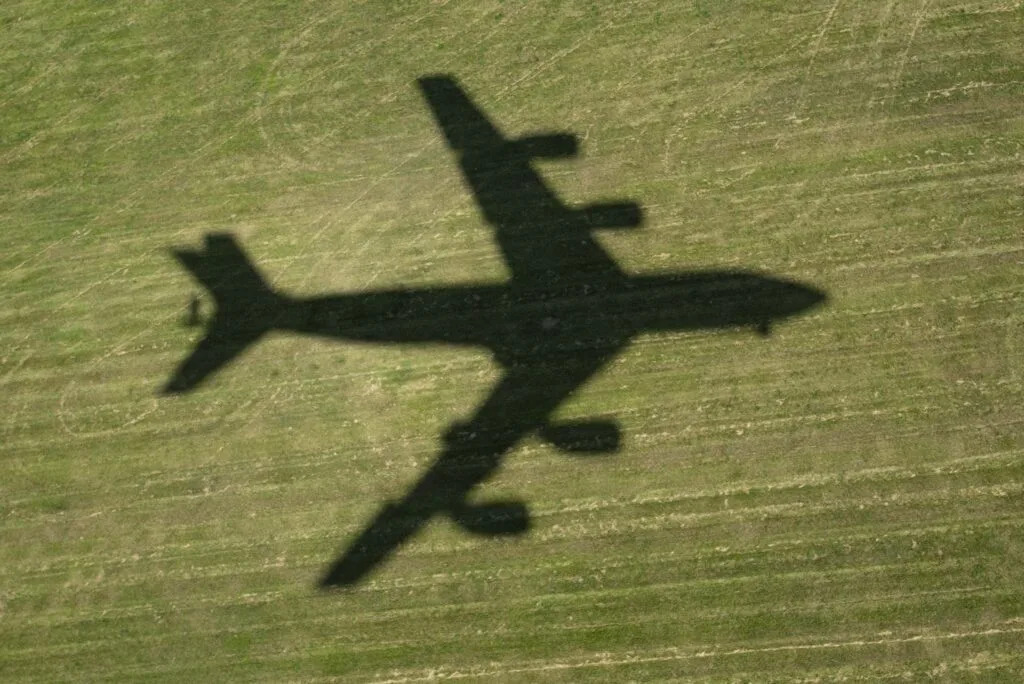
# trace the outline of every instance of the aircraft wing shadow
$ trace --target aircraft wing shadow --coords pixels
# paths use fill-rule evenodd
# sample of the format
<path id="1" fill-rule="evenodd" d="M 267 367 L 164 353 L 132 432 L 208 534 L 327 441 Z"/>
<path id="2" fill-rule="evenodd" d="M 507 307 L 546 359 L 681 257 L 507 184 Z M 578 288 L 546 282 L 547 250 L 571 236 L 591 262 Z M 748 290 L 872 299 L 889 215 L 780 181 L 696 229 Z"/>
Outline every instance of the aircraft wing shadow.
<path id="1" fill-rule="evenodd" d="M 618 352 L 620 348 L 606 347 L 558 359 L 511 368 L 468 422 L 454 425 L 446 434 L 444 448 L 433 465 L 399 502 L 387 504 L 332 565 L 321 581 L 323 587 L 351 585 L 359 581 L 435 516 L 445 515 L 471 533 L 493 536 L 521 534 L 530 528 L 529 516 L 524 503 L 513 501 L 473 504 L 468 499 L 473 489 L 494 475 L 507 452 L 525 435 L 537 430 L 547 432 L 549 414 Z M 563 443 L 566 450 L 592 453 L 612 451 L 618 447 L 617 430 L 611 439 L 606 428 L 603 442 L 586 441 L 586 428 L 597 424 L 570 424 L 552 428 L 562 429 L 579 439 Z"/>

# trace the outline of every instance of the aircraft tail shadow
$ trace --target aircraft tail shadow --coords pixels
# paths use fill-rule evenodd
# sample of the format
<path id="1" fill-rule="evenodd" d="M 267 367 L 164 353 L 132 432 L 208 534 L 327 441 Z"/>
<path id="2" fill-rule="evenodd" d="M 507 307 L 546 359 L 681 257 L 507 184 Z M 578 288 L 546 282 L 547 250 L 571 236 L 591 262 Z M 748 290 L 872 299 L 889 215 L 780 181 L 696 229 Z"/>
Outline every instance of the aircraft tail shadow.
<path id="1" fill-rule="evenodd" d="M 177 249 L 172 252 L 175 257 L 208 291 L 215 301 L 216 311 L 208 326 L 206 335 L 187 358 L 180 364 L 161 391 L 165 394 L 177 394 L 192 390 L 217 370 L 230 362 L 277 324 L 286 308 L 283 298 L 272 290 L 230 233 L 215 233 L 205 236 L 205 250 Z"/>

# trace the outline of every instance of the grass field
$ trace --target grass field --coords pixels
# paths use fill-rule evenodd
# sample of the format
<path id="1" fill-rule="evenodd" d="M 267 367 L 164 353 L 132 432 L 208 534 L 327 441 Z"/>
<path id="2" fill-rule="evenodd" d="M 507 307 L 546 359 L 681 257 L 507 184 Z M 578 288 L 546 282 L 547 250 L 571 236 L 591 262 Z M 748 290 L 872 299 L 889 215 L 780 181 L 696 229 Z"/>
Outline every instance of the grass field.
<path id="1" fill-rule="evenodd" d="M 516 680 L 851 681 L 889 679 L 1017 682 L 1024 674 L 1024 4 L 1005 0 L 510 2 L 159 2 L 6 0 L 0 9 L 0 675 L 3 681 L 343 681 Z M 647 212 L 643 229 L 598 236 L 629 273 L 741 267 L 810 283 L 829 293 L 829 305 L 782 324 L 766 339 L 747 329 L 643 336 L 559 410 L 559 417 L 615 419 L 624 431 L 620 452 L 581 460 L 532 437 L 517 446 L 480 497 L 524 500 L 535 517 L 530 533 L 511 539 L 479 538 L 438 518 L 364 582 L 342 592 L 317 589 L 322 571 L 386 502 L 400 497 L 433 461 L 447 426 L 471 414 L 501 374 L 485 350 L 327 342 L 283 334 L 267 338 L 194 392 L 168 398 L 157 393 L 203 332 L 183 325 L 189 298 L 202 290 L 169 254 L 214 232 L 233 232 L 275 287 L 298 295 L 504 280 L 508 270 L 414 82 L 432 73 L 452 73 L 505 132 L 566 131 L 581 137 L 581 157 L 537 166 L 567 204 L 635 199 Z"/>

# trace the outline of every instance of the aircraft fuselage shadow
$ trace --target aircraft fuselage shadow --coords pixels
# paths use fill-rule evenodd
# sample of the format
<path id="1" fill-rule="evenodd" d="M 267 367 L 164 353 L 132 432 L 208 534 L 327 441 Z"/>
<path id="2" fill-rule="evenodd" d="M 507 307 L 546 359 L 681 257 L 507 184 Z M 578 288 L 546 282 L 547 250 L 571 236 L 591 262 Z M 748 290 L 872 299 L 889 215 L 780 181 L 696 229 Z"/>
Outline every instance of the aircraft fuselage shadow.
<path id="1" fill-rule="evenodd" d="M 611 421 L 550 422 L 553 411 L 641 333 L 747 327 L 767 336 L 774 322 L 802 313 L 826 301 L 824 293 L 810 286 L 772 276 L 735 270 L 632 275 L 623 272 L 592 235 L 595 229 L 635 229 L 642 224 L 642 210 L 633 202 L 612 202 L 577 208 L 564 206 L 533 169 L 533 159 L 574 157 L 579 146 L 574 135 L 544 133 L 511 140 L 503 136 L 449 76 L 432 76 L 418 83 L 513 274 L 509 281 L 410 290 L 400 289 L 301 299 L 272 291 L 230 234 L 208 234 L 204 250 L 175 250 L 175 257 L 212 293 L 216 306 L 205 337 L 164 386 L 164 393 L 189 392 L 271 329 L 316 336 L 386 343 L 440 343 L 488 348 L 505 372 L 497 385 L 469 419 L 449 427 L 437 460 L 400 501 L 387 504 L 326 571 L 322 587 L 356 584 L 436 515 L 446 515 L 469 532 L 486 535 L 522 534 L 531 526 L 526 506 L 517 500 L 469 504 L 470 492 L 495 473 L 505 455 L 526 435 L 536 434 L 567 453 L 611 453 L 621 448 L 620 428 Z"/>

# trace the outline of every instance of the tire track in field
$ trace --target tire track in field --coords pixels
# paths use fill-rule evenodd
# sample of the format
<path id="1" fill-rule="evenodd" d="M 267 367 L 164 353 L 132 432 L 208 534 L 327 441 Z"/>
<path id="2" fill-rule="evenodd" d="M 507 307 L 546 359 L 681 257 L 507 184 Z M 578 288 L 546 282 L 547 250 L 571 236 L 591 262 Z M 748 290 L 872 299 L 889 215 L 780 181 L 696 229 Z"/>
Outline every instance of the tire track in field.
<path id="1" fill-rule="evenodd" d="M 794 51 L 809 40 L 813 36 L 805 34 L 792 41 L 779 53 L 764 63 L 746 71 L 731 83 L 719 89 L 705 100 L 703 104 L 692 110 L 687 111 L 682 114 L 684 122 L 701 116 L 711 111 L 724 99 L 730 94 L 742 86 L 754 76 L 782 62 Z M 663 167 L 668 168 L 668 161 L 674 153 L 675 140 L 681 137 L 686 126 L 677 126 L 672 129 L 666 137 L 661 156 Z"/>
<path id="2" fill-rule="evenodd" d="M 779 654 L 812 651 L 835 651 L 881 646 L 887 647 L 923 643 L 941 643 L 961 640 L 1024 634 L 1024 628 L 1018 619 L 1010 619 L 995 627 L 938 634 L 922 633 L 911 633 L 900 636 L 879 637 L 874 634 L 849 637 L 843 640 L 730 648 L 711 648 L 706 650 L 662 649 L 651 651 L 631 651 L 616 653 L 603 653 L 577 659 L 555 659 L 525 663 L 511 663 L 504 667 L 486 666 L 475 668 L 458 669 L 443 667 L 408 672 L 371 680 L 376 684 L 409 684 L 413 682 L 488 677 L 497 677 L 522 674 L 618 667 L 625 665 L 639 665 L 658 662 L 675 662 L 691 660 L 719 659 L 750 655 Z"/>
<path id="3" fill-rule="evenodd" d="M 1023 618 L 1015 617 L 998 621 L 974 624 L 968 629 L 942 630 L 916 627 L 895 635 L 892 631 L 841 633 L 822 639 L 754 640 L 735 647 L 713 643 L 640 649 L 608 650 L 567 657 L 536 658 L 507 662 L 490 662 L 462 667 L 445 665 L 411 669 L 391 669 L 365 680 L 381 684 L 397 684 L 444 679 L 491 678 L 515 675 L 561 672 L 568 673 L 581 670 L 606 669 L 629 666 L 743 658 L 751 656 L 824 653 L 883 648 L 890 654 L 894 647 L 941 644 L 943 649 L 955 648 L 960 641 L 987 646 L 984 660 L 949 664 L 944 660 L 931 674 L 960 670 L 975 673 L 1019 663 L 1021 658 L 1004 651 L 1024 631 Z M 23 649 L 14 654 L 14 662 L 55 656 L 69 658 L 79 654 L 115 649 L 118 642 L 112 639 L 98 639 L 64 646 Z M 372 648 L 425 648 L 437 641 L 422 633 L 412 637 L 393 636 L 375 640 Z M 174 663 L 156 667 L 132 667 L 113 671 L 121 676 L 162 673 L 182 675 L 196 666 Z M 333 652 L 359 653 L 369 647 L 341 634 L 322 648 Z M 270 663 L 295 659 L 295 654 L 290 648 L 247 657 L 246 662 Z M 143 636 L 132 641 L 153 645 L 187 639 L 186 633 Z M 240 664 L 239 656 L 223 656 L 204 658 L 202 666 L 206 671 L 215 664 L 225 667 Z M 885 663 L 878 666 L 893 668 L 892 676 L 906 679 L 905 664 Z M 194 636 L 212 637 L 224 631 L 207 629 L 193 632 Z M 336 676 L 310 677 L 302 681 L 337 681 Z M 314 619 L 313 623 L 321 625 L 338 624 L 332 620 Z M 269 628 L 259 627 L 244 633 L 251 634 L 263 632 Z M 833 668 L 837 655 L 828 655 L 827 663 Z M 495 630 L 492 635 L 510 636 L 506 630 Z M 601 625 L 581 625 L 578 629 L 593 629 Z M 559 630 L 553 624 L 543 631 Z"/>
<path id="4" fill-rule="evenodd" d="M 877 589 L 894 596 L 910 577 L 916 577 L 918 590 L 902 594 L 940 593 L 950 586 L 949 579 L 963 575 L 972 592 L 997 591 L 996 584 L 977 584 L 986 578 L 977 575 L 977 559 L 969 553 L 940 553 L 981 535 L 1020 533 L 1021 520 L 986 520 L 967 525 L 962 522 L 911 528 L 876 528 L 789 538 L 768 537 L 753 545 L 706 547 L 687 553 L 654 551 L 641 557 L 610 556 L 577 561 L 546 561 L 506 567 L 423 573 L 392 578 L 378 576 L 347 592 L 380 598 L 472 583 L 490 585 L 492 599 L 506 605 L 530 605 L 538 601 L 567 606 L 589 596 L 620 600 L 632 595 L 680 589 L 695 592 L 730 588 L 749 597 L 749 587 L 768 581 L 815 586 L 832 582 L 848 586 L 869 576 Z M 146 613 L 151 604 L 127 591 L 128 600 L 115 604 L 103 601 L 103 590 L 129 590 L 143 585 L 155 575 L 168 580 L 193 582 L 263 574 L 286 567 L 315 569 L 323 560 L 313 552 L 290 550 L 276 554 L 266 543 L 258 547 L 230 549 L 231 553 L 200 547 L 194 556 L 186 544 L 161 557 L 124 557 L 73 567 L 76 579 L 62 587 L 85 603 L 93 598 L 103 603 L 106 615 L 130 617 Z M 453 602 L 424 592 L 419 600 L 379 612 L 371 603 L 348 615 L 347 622 L 368 622 L 400 616 L 438 617 L 474 609 L 483 603 L 471 598 Z M 53 592 L 49 582 L 65 576 L 62 568 L 47 567 L 24 573 L 25 584 L 16 592 L 20 602 Z M 284 595 L 279 589 L 236 595 L 197 598 L 196 612 L 204 606 L 227 607 L 274 600 Z M 26 626 L 43 627 L 88 622 L 88 616 L 67 614 L 56 607 L 32 612 L 23 622 Z M 523 592 L 523 587 L 544 583 L 542 594 Z M 208 561 L 199 569 L 194 564 L 196 559 Z M 815 606 L 821 602 L 813 599 L 802 605 Z M 117 582 L 105 576 L 116 572 Z M 882 558 L 871 557 L 882 549 Z M 128 567 L 138 574 L 124 574 Z"/>
<path id="5" fill-rule="evenodd" d="M 834 0 L 834 1 L 818 31 L 811 43 L 807 58 L 807 64 L 803 73 L 801 87 L 799 91 L 793 108 L 794 112 L 793 116 L 796 116 L 796 112 L 802 108 L 804 102 L 807 88 L 807 83 L 811 75 L 815 60 L 821 48 L 825 36 L 842 1 L 843 0 Z"/>
<path id="6" fill-rule="evenodd" d="M 529 610 L 531 604 L 544 603 L 547 609 L 569 609 L 582 601 L 611 597 L 626 598 L 630 594 L 677 594 L 688 589 L 723 588 L 738 584 L 740 598 L 748 598 L 749 585 L 758 583 L 748 577 L 721 581 L 703 581 L 649 585 L 623 591 L 588 591 L 510 599 L 500 603 L 502 609 L 516 608 Z M 961 600 L 967 597 L 984 597 L 987 587 L 966 585 L 952 588 L 903 592 L 884 590 L 829 604 L 834 608 L 849 608 L 866 604 L 920 604 L 925 601 Z M 495 608 L 486 601 L 473 601 L 449 606 L 438 606 L 432 609 L 403 609 L 357 614 L 354 619 L 342 622 L 351 628 L 354 623 L 365 627 L 377 623 L 414 618 L 424 621 Z M 72 655 L 105 647 L 113 647 L 122 642 L 121 636 L 66 643 L 26 646 L 7 650 L 5 654 L 21 659 Z M 611 626 L 662 624 L 667 627 L 677 620 L 674 616 L 652 618 L 640 617 L 613 622 L 584 622 L 561 624 L 554 622 L 530 630 L 536 636 L 544 634 L 557 638 L 565 633 Z M 725 609 L 715 607 L 698 609 L 688 615 L 695 621 L 715 623 L 730 618 L 756 616 L 772 612 L 771 606 L 751 602 Z M 158 644 L 221 633 L 219 628 L 197 629 L 191 627 L 177 630 L 164 630 L 136 638 L 140 642 Z M 340 623 L 338 616 L 329 615 L 276 621 L 275 627 L 306 625 L 318 625 L 326 628 Z M 244 600 L 222 605 L 202 600 L 193 612 L 198 614 L 213 607 L 241 606 L 265 603 L 277 594 L 247 595 Z M 795 604 L 789 616 L 826 612 L 819 599 L 813 597 Z M 402 645 L 436 646 L 440 635 L 419 633 L 401 640 Z M 33 627 L 51 629 L 76 625 L 77 620 L 63 621 L 34 621 Z M 874 573 L 849 578 L 840 573 L 839 582 L 872 581 Z M 138 606 L 124 617 L 152 615 L 152 607 Z M 358 648 L 360 644 L 350 637 L 343 637 L 335 643 L 339 647 Z M 472 626 L 468 633 L 448 633 L 446 641 L 459 641 L 472 635 Z M 522 631 L 506 628 L 494 629 L 506 637 L 519 636 Z M 1024 622 L 1024 618 L 1011 618 L 1001 624 Z M 261 626 L 251 631 L 264 631 L 272 627 Z"/>
<path id="7" fill-rule="evenodd" d="M 886 101 L 895 102 L 898 95 L 897 91 L 902 82 L 905 68 L 909 59 L 909 55 L 921 26 L 925 19 L 927 10 L 931 0 L 922 0 L 913 15 L 912 24 L 907 33 L 903 48 L 890 75 L 888 86 L 889 93 L 880 97 L 872 96 L 865 102 L 865 108 L 870 109 L 877 103 Z M 881 23 L 873 52 L 876 59 L 880 56 L 882 42 L 884 31 L 884 27 Z M 885 20 L 892 14 L 888 10 L 885 14 Z"/>
<path id="8" fill-rule="evenodd" d="M 843 176 L 832 176 L 831 180 L 840 180 L 877 175 L 890 175 L 916 171 L 926 171 L 957 166 L 976 167 L 983 170 L 986 166 L 1004 162 L 1009 163 L 1015 161 L 1016 157 L 1007 157 L 984 160 L 964 160 L 953 162 L 919 165 L 865 172 L 852 172 Z M 807 129 L 785 137 L 792 139 L 812 135 L 829 134 L 849 129 L 866 128 L 871 122 L 854 122 Z M 756 194 L 775 191 L 786 188 L 801 189 L 808 187 L 808 182 L 803 180 L 785 184 L 762 185 L 747 191 L 736 199 L 748 198 Z M 890 121 L 906 122 L 921 121 L 939 121 L 949 118 L 949 113 L 934 114 L 930 113 L 891 118 Z M 659 182 L 667 183 L 685 180 L 690 175 L 684 174 L 664 174 L 654 179 Z M 105 278 L 108 283 L 134 282 L 138 279 L 111 273 Z M 1020 82 L 1013 81 L 999 84 L 967 84 L 963 89 L 972 89 L 978 87 L 999 87 L 1016 85 Z M 111 235 L 122 243 L 143 240 L 137 236 L 130 233 Z M 266 263 L 290 262 L 296 258 L 267 259 Z M 327 257 L 336 258 L 346 253 L 342 251 L 331 251 Z M 929 91 L 926 98 L 938 93 L 945 93 L 950 89 L 943 89 L 936 91 Z M 166 273 L 146 277 L 150 279 L 166 277 Z M 393 174 L 392 178 L 405 178 L 405 174 Z M 662 223 L 660 227 L 679 225 L 672 223 Z M 436 220 L 432 219 L 425 225 L 432 225 Z M 805 198 L 801 197 L 793 200 L 803 202 Z M 975 110 L 975 113 L 991 111 L 987 110 Z M 128 269 L 117 269 L 120 274 Z M 189 226 L 186 230 L 192 230 L 195 226 Z M 886 191 L 882 188 L 872 192 Z M 443 166 L 439 162 L 438 171 Z M 752 142 L 759 142 L 756 137 Z"/>
<path id="9" fill-rule="evenodd" d="M 395 611 L 386 610 L 382 611 L 375 607 L 371 613 L 321 618 L 316 617 L 302 620 L 288 621 L 297 624 L 319 624 L 328 625 L 335 624 L 340 625 L 344 624 L 346 628 L 343 632 L 352 630 L 353 625 L 364 625 L 364 618 L 371 621 L 367 624 L 376 624 L 382 621 L 399 620 L 406 622 L 413 619 L 426 620 L 443 615 L 452 615 L 461 612 L 468 614 L 476 614 L 475 606 L 484 609 L 495 604 L 489 601 L 484 603 L 441 606 L 426 609 L 414 608 L 410 610 L 402 609 Z M 243 597 L 236 597 L 230 605 L 244 605 L 250 603 L 264 603 L 280 599 L 280 595 L 272 592 L 265 595 L 261 594 L 250 594 Z M 496 604 L 503 610 L 512 606 L 528 607 L 535 600 L 545 601 L 545 596 L 533 597 L 525 596 L 522 600 Z M 228 605 L 206 599 L 200 599 L 196 607 L 196 616 L 217 606 Z M 590 594 L 577 595 L 569 593 L 556 597 L 548 597 L 568 607 L 570 601 L 578 602 L 579 598 L 584 598 Z M 359 647 L 358 643 L 345 638 L 333 643 L 332 648 L 346 649 Z M 146 614 L 147 610 L 146 605 L 142 604 L 133 608 L 127 607 L 128 615 L 139 613 Z M 419 644 L 424 647 L 429 643 L 436 643 L 431 640 L 424 641 L 421 639 L 408 642 L 410 645 Z M 108 618 L 121 615 L 120 611 L 122 607 L 118 607 L 108 614 Z M 231 576 L 230 568 L 233 565 L 229 564 L 221 568 L 225 576 Z M 113 645 L 114 641 L 92 642 L 96 647 L 101 647 L 105 644 Z M 801 602 L 799 610 L 803 611 L 809 608 L 813 609 L 812 605 Z M 706 615 L 714 619 L 715 612 L 707 613 L 700 611 L 701 617 Z M 855 582 L 856 575 L 850 575 L 847 582 Z M 169 643 L 158 637 L 154 637 L 157 643 Z M 872 593 L 873 598 L 880 600 L 882 594 Z M 899 601 L 901 596 L 910 597 L 909 593 L 894 597 Z M 886 572 L 880 569 L 874 569 L 869 572 Z M 869 574 L 862 576 L 869 578 L 878 576 Z M 168 633 L 167 637 L 173 639 L 176 635 Z M 148 636 L 145 643 L 154 643 Z M 745 615 L 747 611 L 740 611 L 737 615 Z M 971 590 L 970 586 L 964 585 L 964 589 Z M 46 624 L 43 622 L 34 622 L 33 624 Z M 778 549 L 773 544 L 770 549 Z M 559 629 L 559 625 L 555 625 L 553 629 Z M 821 577 L 827 577 L 827 574 L 820 574 Z M 672 590 L 673 595 L 679 592 Z M 580 626 L 586 629 L 586 624 Z M 891 598 L 887 603 L 892 603 Z"/>
<path id="10" fill-rule="evenodd" d="M 910 51 L 924 19 L 930 0 L 921 0 L 919 7 L 914 16 L 914 22 L 907 38 L 905 46 L 898 60 L 891 79 L 890 80 L 890 89 L 895 93 L 901 82 Z"/>
<path id="11" fill-rule="evenodd" d="M 538 518 L 551 518 L 534 533 L 532 543 L 592 540 L 614 536 L 635 536 L 637 532 L 695 530 L 712 526 L 733 526 L 766 521 L 842 519 L 844 513 L 859 513 L 871 516 L 885 512 L 898 535 L 919 533 L 923 523 L 941 528 L 948 522 L 918 519 L 916 528 L 906 530 L 899 511 L 946 510 L 951 502 L 980 503 L 982 511 L 997 502 L 1021 496 L 1024 485 L 1001 478 L 1001 484 L 985 485 L 1003 471 L 1019 468 L 1021 452 L 992 453 L 989 458 L 958 458 L 937 466 L 914 469 L 876 468 L 843 477 L 819 475 L 772 483 L 751 483 L 693 492 L 664 492 L 607 499 L 569 499 L 535 510 Z M 121 517 L 135 510 L 146 520 L 165 508 L 173 508 L 189 501 L 195 506 L 217 499 L 219 508 L 225 507 L 224 494 L 231 492 L 236 498 L 288 490 L 290 495 L 302 500 L 305 495 L 291 484 L 274 484 L 261 487 L 229 487 L 203 493 L 172 495 L 103 512 Z M 205 555 L 250 558 L 252 549 L 269 547 L 267 543 L 248 540 L 232 542 L 220 538 L 215 541 L 198 541 L 150 546 L 146 565 L 179 558 L 195 560 Z M 66 556 L 49 556 L 44 566 L 13 564 L 0 569 L 0 575 L 28 577 L 41 574 L 79 572 L 91 567 L 118 567 L 124 560 L 106 553 L 83 553 L 70 550 Z M 321 529 L 276 537 L 272 547 L 286 549 L 300 566 L 315 565 L 322 560 L 322 544 L 339 533 L 327 525 Z M 452 553 L 480 546 L 480 540 L 458 536 L 430 549 L 410 548 L 405 553 L 409 558 Z M 966 517 L 962 506 L 958 524 L 1019 526 L 1024 520 L 1012 514 L 996 520 Z M 833 543 L 861 535 L 862 525 L 831 529 L 828 538 Z M 224 566 L 190 566 L 186 574 L 193 579 L 223 574 Z M 826 492 L 838 487 L 877 491 L 823 502 Z M 230 563 L 231 572 L 242 574 L 263 572 L 263 562 Z M 166 535 L 205 526 L 218 526 L 216 519 L 202 524 L 191 521 L 165 528 Z M 904 485 L 928 481 L 926 490 L 908 491 Z M 65 521 L 69 526 L 93 517 L 95 512 Z M 877 522 L 872 523 L 872 539 L 885 535 Z M 651 505 L 671 507 L 668 511 L 642 512 Z M 309 547 L 308 556 L 295 557 L 296 547 Z M 12 519 L 13 526 L 24 530 L 25 520 Z M 376 579 L 365 586 L 366 591 L 380 585 Z M 638 509 L 628 516 L 620 511 Z M 47 520 L 36 522 L 45 530 Z M 430 575 L 432 583 L 440 578 Z"/>
<path id="12" fill-rule="evenodd" d="M 944 526 L 891 532 L 877 528 L 869 532 L 764 542 L 753 547 L 704 549 L 691 554 L 664 552 L 626 561 L 620 556 L 589 563 L 548 562 L 511 568 L 426 574 L 396 579 L 375 579 L 348 592 L 371 600 L 357 602 L 364 609 L 349 613 L 343 620 L 348 626 L 400 619 L 436 619 L 500 604 L 502 612 L 513 606 L 528 607 L 540 602 L 556 610 L 567 610 L 584 600 L 627 601 L 631 595 L 730 593 L 743 601 L 744 613 L 761 612 L 766 608 L 753 600 L 752 589 L 765 582 L 792 587 L 818 588 L 808 600 L 799 602 L 799 611 L 826 609 L 819 590 L 825 583 L 851 587 L 859 582 L 878 591 L 844 600 L 843 604 L 862 605 L 884 594 L 892 599 L 917 600 L 923 596 L 956 595 L 958 590 L 948 590 L 951 578 L 963 577 L 962 583 L 952 585 L 980 597 L 1014 592 L 983 582 L 970 555 L 943 555 L 940 550 L 981 534 L 1020 532 L 1020 521 L 988 521 L 972 526 Z M 192 555 L 178 554 L 178 565 L 136 566 L 138 559 L 122 559 L 105 567 L 120 581 L 89 579 L 89 567 L 75 568 L 76 579 L 62 590 L 73 593 L 85 605 L 91 598 L 102 600 L 106 617 L 128 618 L 152 612 L 150 603 L 135 601 L 113 605 L 101 599 L 111 590 L 126 590 L 129 597 L 147 580 L 141 576 L 124 575 L 125 564 L 168 581 L 199 583 L 279 571 L 287 565 L 311 569 L 321 560 L 305 554 L 274 554 L 261 547 L 255 555 L 266 556 L 262 561 L 240 563 L 223 554 L 205 553 L 222 561 L 196 572 Z M 282 596 L 280 591 L 263 591 L 225 597 L 198 597 L 190 612 L 274 601 Z M 28 628 L 45 629 L 90 622 L 87 615 L 68 615 L 53 609 L 35 612 L 22 623 Z M 491 598 L 481 601 L 472 597 L 450 603 L 440 595 L 431 596 L 428 589 L 467 583 L 488 583 Z M 422 591 L 422 600 L 380 610 L 377 603 L 389 605 L 388 597 L 404 595 Z M 42 594 L 50 585 L 32 584 L 16 593 L 20 604 Z M 880 544 L 887 548 L 886 562 L 862 563 Z M 705 608 L 700 614 L 710 618 L 727 614 L 720 608 Z M 530 594 L 523 589 L 542 581 L 546 588 L 542 594 Z M 61 575 L 51 571 L 29 579 L 38 583 Z M 902 591 L 909 576 L 917 578 L 916 591 Z M 649 583 L 636 585 L 636 577 L 648 577 Z M 93 576 L 104 579 L 103 567 Z M 328 624 L 337 617 L 316 621 Z"/>
<path id="13" fill-rule="evenodd" d="M 1024 464 L 1024 451 L 1010 450 L 954 458 L 920 468 L 907 468 L 896 466 L 878 466 L 841 474 L 825 473 L 810 473 L 805 476 L 783 480 L 734 483 L 722 488 L 683 491 L 655 491 L 651 493 L 598 499 L 567 497 L 547 506 L 535 507 L 534 512 L 537 516 L 559 516 L 571 513 L 604 511 L 653 504 L 692 503 L 742 496 L 787 495 L 798 490 L 876 483 L 880 485 L 893 485 L 930 476 L 953 476 L 1002 470 Z M 231 479 L 232 473 L 252 473 L 254 481 L 263 472 L 269 480 L 274 480 L 276 471 L 303 466 L 311 469 L 327 465 L 343 455 L 333 451 L 314 454 L 301 454 L 283 466 L 273 461 L 254 467 L 251 460 L 240 459 L 174 472 L 173 476 L 161 479 L 162 471 L 154 471 L 143 483 L 136 482 L 103 490 L 105 494 L 125 502 L 116 509 L 121 513 L 136 509 L 159 508 L 190 500 L 201 500 L 217 494 L 235 492 L 242 496 L 251 493 L 297 488 L 295 483 L 254 483 L 244 489 L 231 485 L 206 493 L 170 494 L 144 500 L 140 498 L 151 490 L 169 486 L 176 482 L 191 482 L 207 474 L 211 479 Z M 94 516 L 93 512 L 82 511 L 79 515 L 65 514 L 64 519 L 70 522 L 83 521 Z M 11 499 L 6 503 L 13 507 L 24 505 L 31 499 Z M 80 496 L 92 490 L 67 490 L 68 496 Z M 428 461 L 433 452 L 428 446 L 423 454 Z M 24 527 L 24 521 L 17 521 L 13 526 Z M 716 503 L 713 510 L 718 511 L 721 507 Z M 0 523 L 0 530 L 8 526 Z"/>

